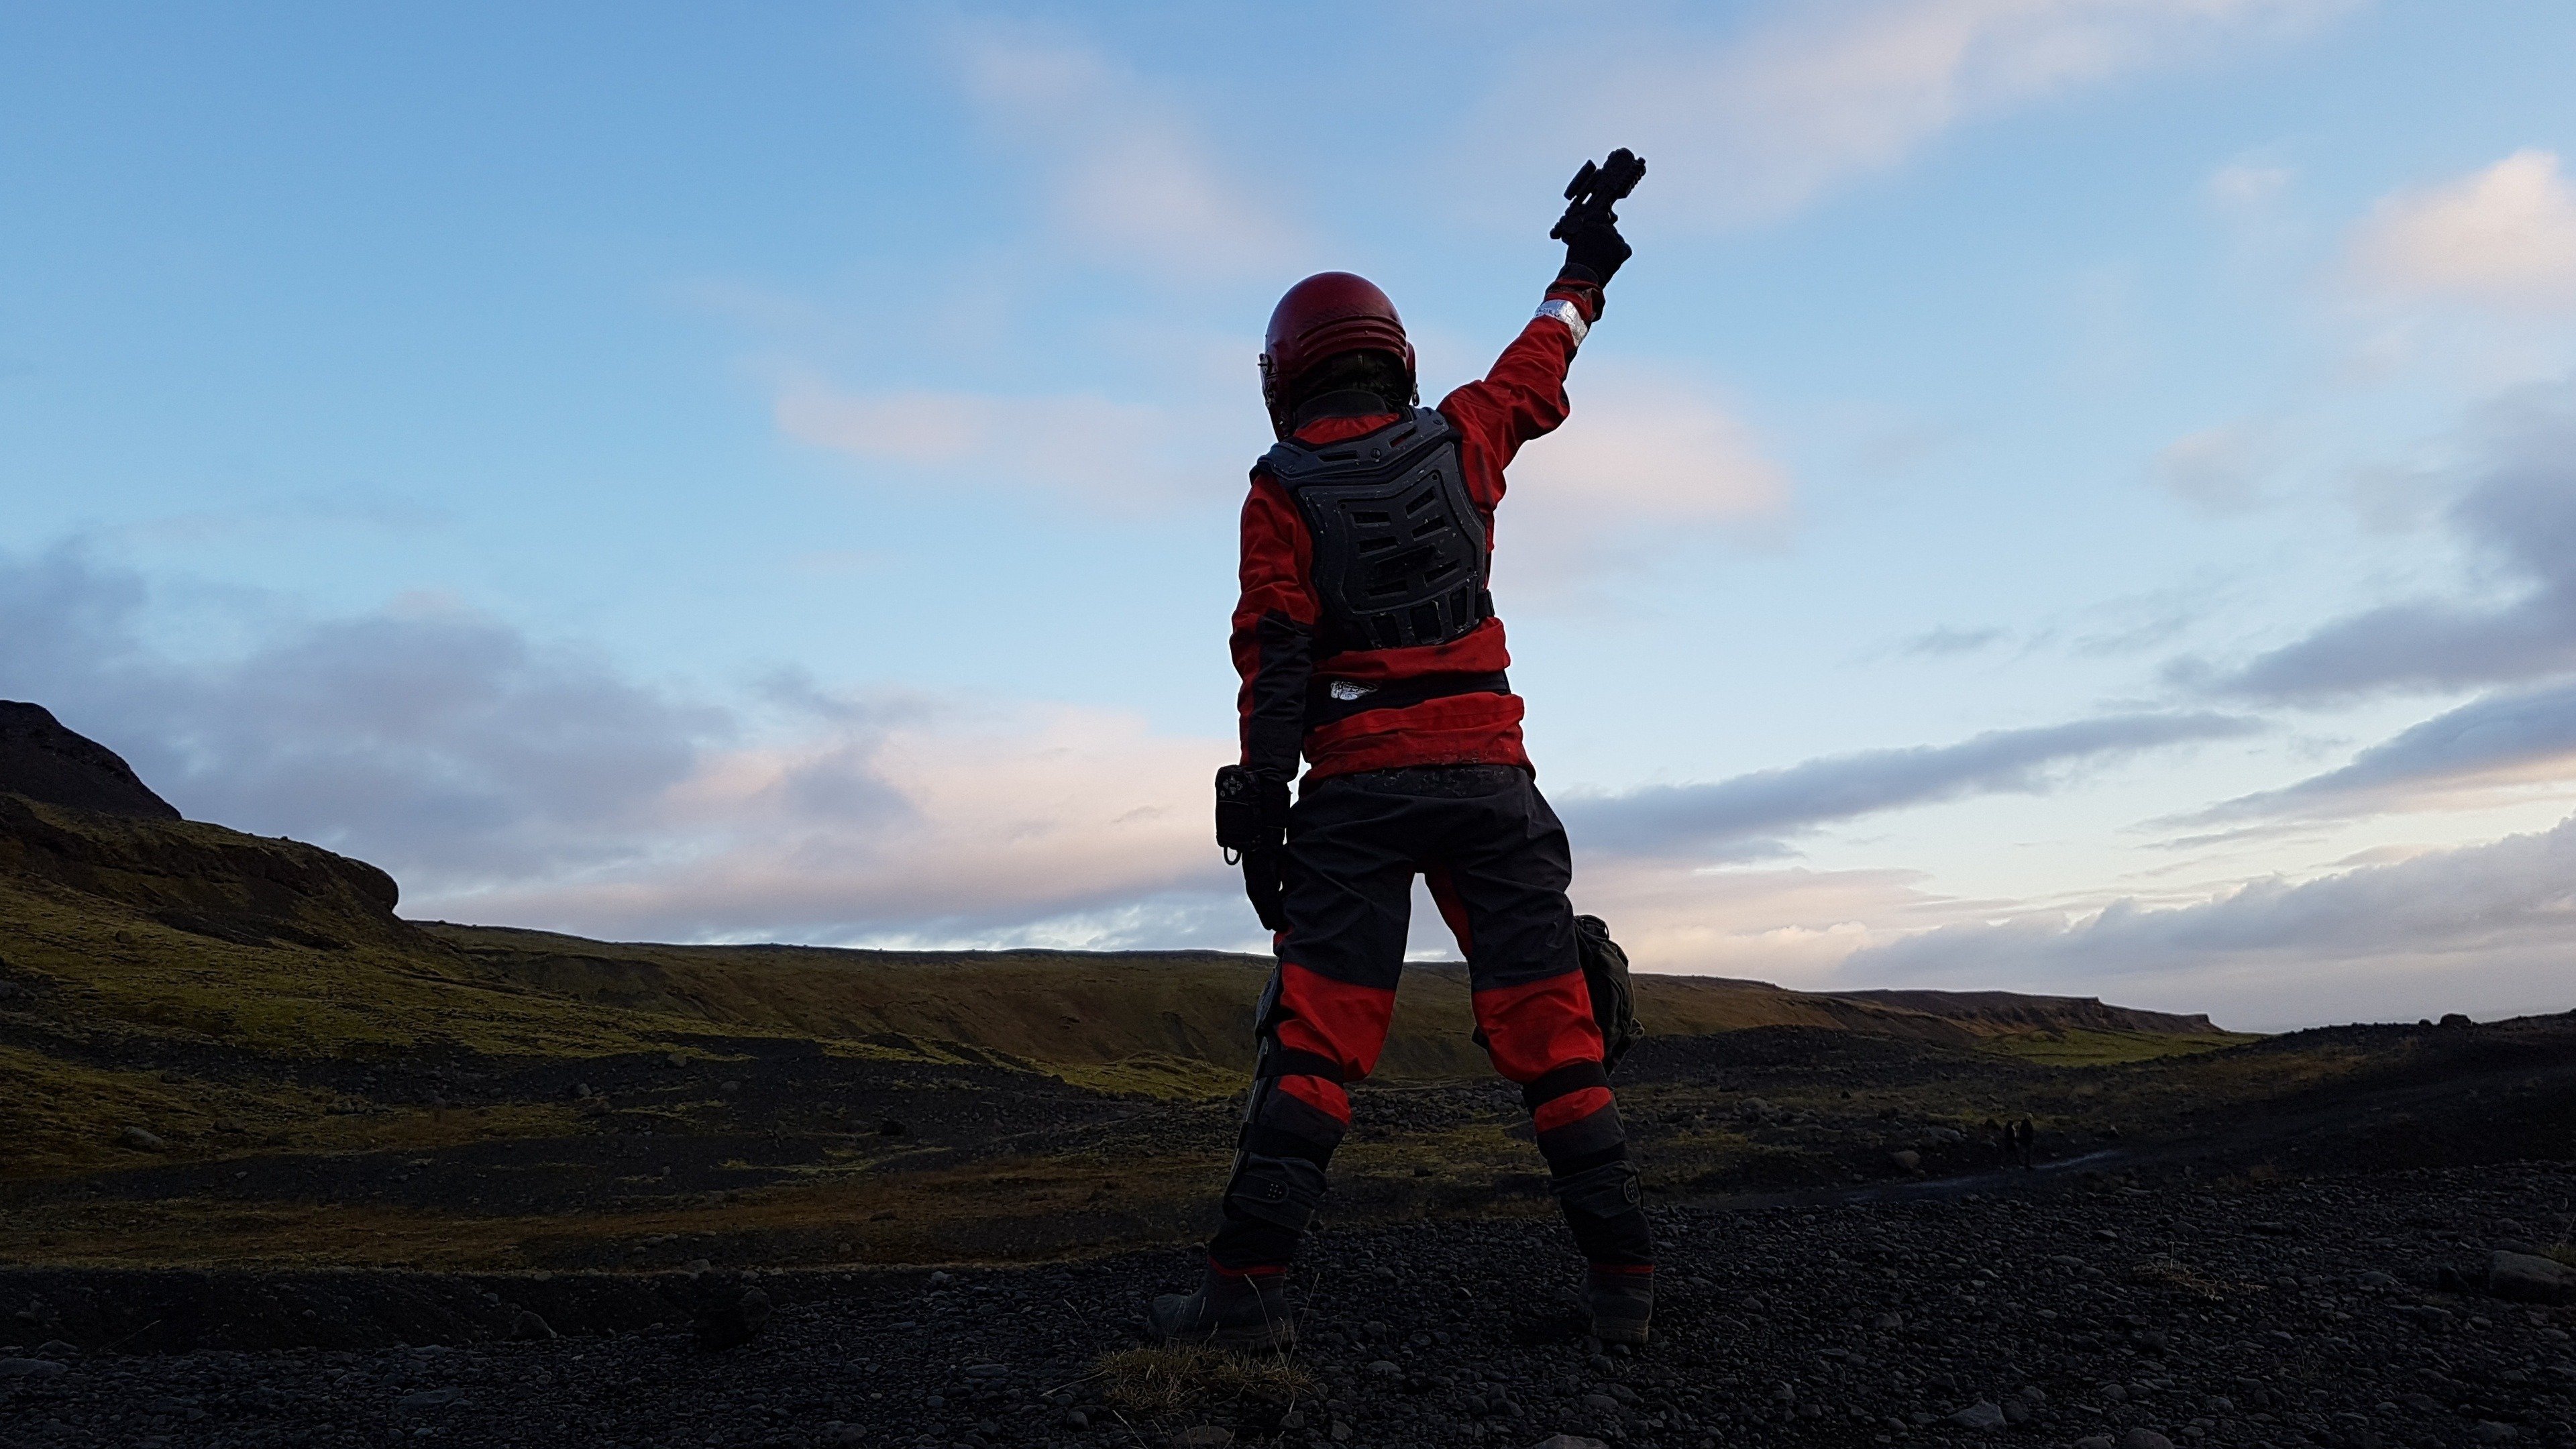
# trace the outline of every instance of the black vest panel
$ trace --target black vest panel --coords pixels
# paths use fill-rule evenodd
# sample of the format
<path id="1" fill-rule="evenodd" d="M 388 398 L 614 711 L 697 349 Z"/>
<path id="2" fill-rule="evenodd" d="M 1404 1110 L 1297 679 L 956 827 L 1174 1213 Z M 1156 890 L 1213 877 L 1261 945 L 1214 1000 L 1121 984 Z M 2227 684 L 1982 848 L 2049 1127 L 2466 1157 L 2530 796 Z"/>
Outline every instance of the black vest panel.
<path id="1" fill-rule="evenodd" d="M 1388 426 L 1353 439 L 1318 446 L 1283 440 L 1266 455 L 1263 465 L 1299 505 L 1313 540 L 1313 583 L 1322 603 L 1327 652 L 1443 644 L 1465 636 L 1493 612 L 1487 584 L 1490 558 L 1485 530 L 1464 486 L 1456 434 L 1437 409 L 1424 408 Z"/>

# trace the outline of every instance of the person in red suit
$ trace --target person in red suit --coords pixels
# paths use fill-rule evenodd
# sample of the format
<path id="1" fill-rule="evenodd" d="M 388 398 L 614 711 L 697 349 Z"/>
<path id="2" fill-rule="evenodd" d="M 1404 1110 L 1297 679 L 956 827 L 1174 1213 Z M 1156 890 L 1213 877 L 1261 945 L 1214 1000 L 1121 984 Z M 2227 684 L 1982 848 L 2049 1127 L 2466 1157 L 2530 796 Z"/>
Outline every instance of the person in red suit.
<path id="1" fill-rule="evenodd" d="M 1498 1072 L 1519 1085 L 1586 1274 L 1594 1333 L 1607 1342 L 1643 1343 L 1652 1309 L 1652 1243 L 1578 953 L 1567 835 L 1533 782 L 1503 629 L 1488 586 L 1498 510 L 1515 452 L 1567 418 L 1566 374 L 1630 248 L 1606 211 L 1567 234 L 1567 260 L 1537 310 L 1485 377 L 1455 389 L 1435 409 L 1418 406 L 1414 350 L 1386 293 L 1352 273 L 1324 272 L 1290 288 L 1270 318 L 1260 372 L 1278 444 L 1254 467 L 1241 525 L 1241 595 L 1231 623 L 1243 754 L 1219 778 L 1220 844 L 1240 853 L 1248 896 L 1273 937 L 1277 965 L 1256 1013 L 1259 1054 L 1237 1155 L 1199 1289 L 1154 1300 L 1149 1322 L 1163 1341 L 1276 1347 L 1290 1338 L 1282 1275 L 1325 1192 L 1325 1169 L 1351 1118 L 1345 1087 L 1372 1072 L 1389 1026 L 1407 935 L 1413 877 L 1423 875 L 1469 966 L 1478 1031 Z"/>

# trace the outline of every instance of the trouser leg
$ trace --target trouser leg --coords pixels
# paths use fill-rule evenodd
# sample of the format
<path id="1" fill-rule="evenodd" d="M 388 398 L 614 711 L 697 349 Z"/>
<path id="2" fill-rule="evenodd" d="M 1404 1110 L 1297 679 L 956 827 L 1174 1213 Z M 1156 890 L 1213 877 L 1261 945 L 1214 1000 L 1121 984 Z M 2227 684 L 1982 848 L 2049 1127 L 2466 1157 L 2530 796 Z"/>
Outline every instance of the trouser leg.
<path id="1" fill-rule="evenodd" d="M 1571 877 L 1570 851 L 1560 822 L 1525 776 L 1516 787 L 1480 801 L 1486 815 L 1454 837 L 1430 876 L 1433 893 L 1469 961 L 1475 1015 L 1497 1071 L 1519 1085 L 1571 1235 L 1596 1274 L 1649 1273 L 1654 1250 L 1638 1177 L 1602 1062 L 1603 1045 L 1580 964 L 1567 888 Z"/>
<path id="2" fill-rule="evenodd" d="M 1323 1195 L 1329 1161 L 1349 1125 L 1346 1086 L 1373 1071 L 1391 1020 L 1408 923 L 1413 870 L 1407 822 L 1364 793 L 1310 787 L 1295 809 L 1283 880 L 1287 928 L 1275 937 L 1276 968 L 1256 1019 L 1258 1055 L 1234 1168 L 1222 1201 L 1222 1221 L 1209 1246 L 1210 1262 L 1220 1273 L 1254 1275 L 1274 1272 L 1290 1261 Z"/>

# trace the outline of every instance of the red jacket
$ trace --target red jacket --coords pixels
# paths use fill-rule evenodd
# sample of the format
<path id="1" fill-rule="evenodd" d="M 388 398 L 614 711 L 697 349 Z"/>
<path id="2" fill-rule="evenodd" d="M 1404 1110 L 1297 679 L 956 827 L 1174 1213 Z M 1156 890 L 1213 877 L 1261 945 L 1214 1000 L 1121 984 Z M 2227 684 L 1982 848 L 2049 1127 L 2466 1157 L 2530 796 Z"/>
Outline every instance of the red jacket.
<path id="1" fill-rule="evenodd" d="M 1292 779 L 1302 752 L 1310 779 L 1387 767 L 1501 763 L 1531 769 L 1521 738 L 1522 700 L 1509 692 L 1455 693 L 1395 708 L 1367 709 L 1309 730 L 1305 716 L 1309 687 L 1345 678 L 1378 686 L 1442 675 L 1492 675 L 1509 665 L 1503 621 L 1491 616 L 1464 637 L 1436 646 L 1348 651 L 1321 658 L 1312 656 L 1321 607 L 1311 581 L 1312 541 L 1298 505 L 1266 471 L 1256 466 L 1242 517 L 1241 596 L 1232 618 L 1231 650 L 1242 684 L 1238 698 L 1244 765 Z M 1522 444 L 1554 430 L 1569 412 L 1563 382 L 1577 346 L 1574 330 L 1544 314 L 1528 323 L 1484 379 L 1460 386 L 1438 408 L 1457 431 L 1464 485 L 1484 524 L 1490 547 L 1508 465 Z M 1396 422 L 1398 414 L 1316 417 L 1293 434 L 1301 442 L 1329 444 Z M 1599 316 L 1599 290 L 1560 281 L 1547 296 L 1573 302 L 1587 322 Z"/>

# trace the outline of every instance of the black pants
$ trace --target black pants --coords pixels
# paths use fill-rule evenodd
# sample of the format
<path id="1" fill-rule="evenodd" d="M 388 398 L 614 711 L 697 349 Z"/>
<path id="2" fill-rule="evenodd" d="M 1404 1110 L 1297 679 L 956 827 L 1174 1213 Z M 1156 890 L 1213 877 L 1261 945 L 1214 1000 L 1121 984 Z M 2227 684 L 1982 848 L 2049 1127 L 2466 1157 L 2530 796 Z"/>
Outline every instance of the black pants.
<path id="1" fill-rule="evenodd" d="M 1283 879 L 1287 928 L 1275 937 L 1276 969 L 1256 1021 L 1261 1050 L 1238 1158 L 1210 1258 L 1223 1270 L 1258 1271 L 1285 1263 L 1323 1194 L 1324 1170 L 1350 1122 L 1345 1086 L 1372 1072 L 1390 1025 L 1409 927 L 1413 878 L 1423 875 L 1468 964 L 1476 1023 L 1497 1071 L 1519 1085 L 1577 1244 L 1597 1269 L 1634 1271 L 1652 1262 L 1639 1185 L 1606 1076 L 1567 897 L 1572 865 L 1564 830 L 1526 772 L 1514 767 L 1455 766 L 1367 772 L 1309 783 L 1293 811 Z"/>

